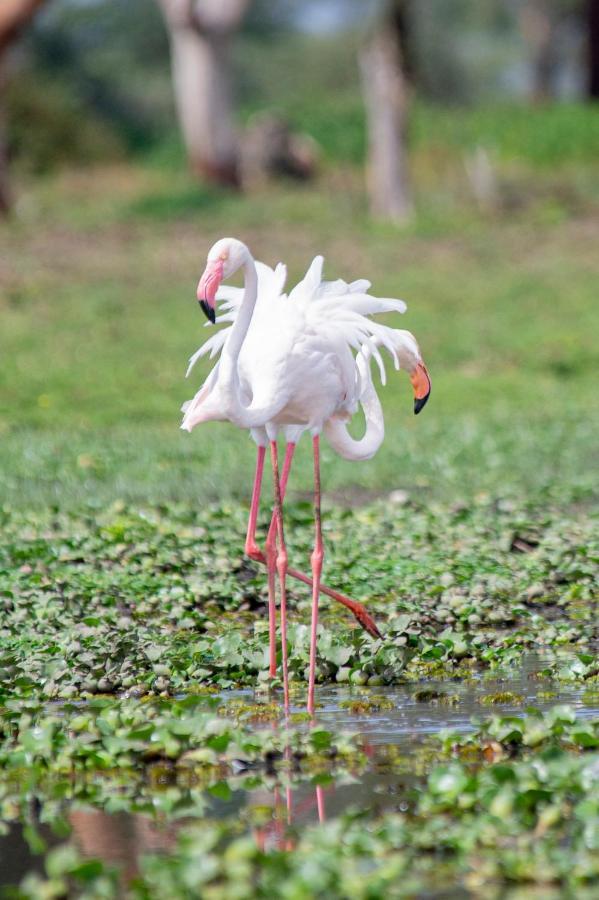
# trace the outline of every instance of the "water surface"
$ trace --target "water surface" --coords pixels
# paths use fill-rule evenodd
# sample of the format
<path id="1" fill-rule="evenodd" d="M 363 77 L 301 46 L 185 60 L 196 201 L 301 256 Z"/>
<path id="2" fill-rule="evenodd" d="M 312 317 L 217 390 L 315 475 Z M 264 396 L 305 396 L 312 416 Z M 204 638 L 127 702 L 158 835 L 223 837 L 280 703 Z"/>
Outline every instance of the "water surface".
<path id="1" fill-rule="evenodd" d="M 406 811 L 413 801 L 413 789 L 418 779 L 417 755 L 431 743 L 431 737 L 445 729 L 467 732 L 473 720 L 493 714 L 522 714 L 530 705 L 543 711 L 562 702 L 572 706 L 580 717 L 598 717 L 599 703 L 589 705 L 584 702 L 585 685 L 560 685 L 533 677 L 544 665 L 541 657 L 532 655 L 509 676 L 474 675 L 468 680 L 443 680 L 367 689 L 344 686 L 326 686 L 318 691 L 318 723 L 333 733 L 343 730 L 362 734 L 369 758 L 365 770 L 316 779 L 305 776 L 286 782 L 270 771 L 240 771 L 227 780 L 207 788 L 181 783 L 174 771 L 165 770 L 153 783 L 158 798 L 162 792 L 179 791 L 182 810 L 192 807 L 201 793 L 206 818 L 238 817 L 245 821 L 261 847 L 289 847 L 289 825 L 296 832 L 307 824 L 332 818 L 356 806 L 373 814 L 391 810 Z M 64 803 L 64 814 L 72 831 L 71 839 L 83 854 L 120 866 L 125 880 L 136 875 L 138 859 L 145 853 L 173 850 L 179 826 L 187 821 L 185 814 L 173 821 L 161 813 L 158 799 L 154 815 L 143 812 L 114 812 Z M 0 840 L 0 885 L 17 884 L 30 871 L 44 871 L 41 858 L 32 854 L 24 838 L 23 825 L 15 825 Z M 358 716 L 347 707 L 348 701 L 376 696 L 392 703 L 392 707 Z M 495 706 L 480 702 L 501 692 L 513 694 L 515 700 Z M 254 702 L 251 690 L 229 692 L 222 698 Z M 60 842 L 40 820 L 37 828 L 50 846 Z M 388 764 L 390 748 L 394 750 L 392 766 Z"/>

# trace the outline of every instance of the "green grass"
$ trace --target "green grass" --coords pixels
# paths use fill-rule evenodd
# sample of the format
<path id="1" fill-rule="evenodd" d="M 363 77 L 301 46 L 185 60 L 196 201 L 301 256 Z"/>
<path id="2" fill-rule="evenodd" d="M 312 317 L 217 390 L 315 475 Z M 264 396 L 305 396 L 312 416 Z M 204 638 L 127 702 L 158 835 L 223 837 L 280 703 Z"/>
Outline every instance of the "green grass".
<path id="1" fill-rule="evenodd" d="M 411 225 L 401 230 L 370 221 L 356 170 L 328 165 L 315 187 L 281 186 L 247 198 L 201 188 L 171 169 L 136 164 L 66 174 L 24 187 L 21 219 L 2 227 L 3 256 L 0 266 L 2 330 L 0 483 L 4 500 L 12 504 L 106 502 L 113 498 L 160 500 L 247 496 L 254 454 L 248 437 L 231 427 L 210 425 L 189 436 L 178 432 L 179 406 L 197 389 L 203 370 L 183 381 L 186 359 L 208 334 L 194 300 L 194 287 L 208 247 L 220 235 L 233 232 L 247 241 L 259 259 L 288 262 L 291 284 L 301 275 L 316 252 L 324 252 L 329 277 L 370 276 L 376 293 L 406 298 L 410 307 L 400 323 L 416 333 L 433 377 L 432 401 L 418 420 L 411 415 L 410 388 L 405 376 L 392 373 L 382 392 L 388 437 L 376 460 L 362 465 L 344 463 L 325 452 L 325 487 L 343 493 L 383 493 L 396 487 L 449 498 L 486 490 L 498 492 L 568 490 L 574 495 L 587 494 L 593 483 L 591 464 L 596 425 L 597 238 L 596 202 L 588 187 L 593 169 L 587 154 L 597 117 L 567 106 L 564 110 L 509 111 L 513 137 L 501 130 L 509 112 L 427 112 L 417 113 L 415 129 L 423 134 L 413 158 L 418 211 Z M 492 125 L 507 147 L 505 162 L 497 162 L 499 207 L 492 213 L 479 210 L 464 172 L 462 152 L 485 140 Z M 550 171 L 535 166 L 557 131 L 563 138 Z M 309 459 L 301 452 L 294 490 L 309 489 Z M 572 121 L 579 139 L 566 151 Z M 428 139 L 421 123 L 428 117 Z"/>

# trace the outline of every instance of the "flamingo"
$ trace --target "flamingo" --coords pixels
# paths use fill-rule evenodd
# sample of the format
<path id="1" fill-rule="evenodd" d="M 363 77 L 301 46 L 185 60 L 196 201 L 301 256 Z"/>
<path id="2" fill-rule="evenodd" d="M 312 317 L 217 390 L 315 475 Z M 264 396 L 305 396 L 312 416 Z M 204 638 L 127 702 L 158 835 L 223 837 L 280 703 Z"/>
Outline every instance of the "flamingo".
<path id="1" fill-rule="evenodd" d="M 397 368 L 407 369 L 414 389 L 414 413 L 419 413 L 430 396 L 431 382 L 414 336 L 407 331 L 390 328 L 368 318 L 373 314 L 406 311 L 404 301 L 369 295 L 370 281 L 322 281 L 323 256 L 316 256 L 303 279 L 288 295 L 284 291 L 287 269 L 280 262 L 274 270 L 254 260 L 247 246 L 235 238 L 224 238 L 213 244 L 197 289 L 198 300 L 210 323 L 231 323 L 211 337 L 191 358 L 188 373 L 202 355 L 221 355 L 194 398 L 183 406 L 182 429 L 188 431 L 207 421 L 229 421 L 242 429 L 249 429 L 258 449 L 245 547 L 248 557 L 267 565 L 269 604 L 269 657 L 271 678 L 276 675 L 276 576 L 279 580 L 284 704 L 288 710 L 286 579 L 289 575 L 311 586 L 312 594 L 307 712 L 314 715 L 317 630 L 320 592 L 325 593 L 348 608 L 371 636 L 381 638 L 380 630 L 364 606 L 321 583 L 324 554 L 321 513 L 320 436 L 323 431 L 335 451 L 345 459 L 367 460 L 377 452 L 384 438 L 383 412 L 370 373 L 371 360 L 375 359 L 384 385 L 386 372 L 379 348 L 387 350 Z M 289 567 L 285 542 L 282 505 L 296 445 L 306 430 L 312 435 L 314 467 L 314 505 L 315 533 L 310 576 Z M 274 491 L 274 510 L 263 553 L 256 543 L 256 529 L 266 449 L 270 449 Z M 359 441 L 349 435 L 347 424 L 361 405 L 367 422 L 364 435 Z M 241 268 L 244 274 L 244 288 L 220 285 Z M 283 471 L 279 474 L 277 437 L 282 434 L 286 443 Z M 216 317 L 216 300 L 223 301 L 222 312 Z"/>

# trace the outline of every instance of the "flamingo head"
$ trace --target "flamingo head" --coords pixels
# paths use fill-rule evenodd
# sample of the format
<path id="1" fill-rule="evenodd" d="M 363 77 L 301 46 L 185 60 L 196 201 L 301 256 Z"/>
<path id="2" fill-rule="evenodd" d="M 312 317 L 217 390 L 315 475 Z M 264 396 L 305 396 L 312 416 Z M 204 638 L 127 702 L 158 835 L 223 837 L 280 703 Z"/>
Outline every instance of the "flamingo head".
<path id="1" fill-rule="evenodd" d="M 425 407 L 431 392 L 431 380 L 421 355 L 418 344 L 413 334 L 405 330 L 396 329 L 392 330 L 394 348 L 401 368 L 409 373 L 414 393 L 414 413 L 418 414 Z"/>
<path id="2" fill-rule="evenodd" d="M 248 252 L 246 246 L 240 241 L 233 238 L 223 238 L 215 243 L 208 254 L 206 268 L 197 286 L 197 299 L 203 311 L 211 323 L 215 322 L 216 315 L 215 311 L 216 295 L 222 281 L 232 276 L 246 261 Z"/>
<path id="3" fill-rule="evenodd" d="M 417 414 L 423 409 L 429 398 L 431 391 L 431 381 L 426 366 L 421 359 L 416 365 L 410 376 L 414 391 L 414 413 Z"/>

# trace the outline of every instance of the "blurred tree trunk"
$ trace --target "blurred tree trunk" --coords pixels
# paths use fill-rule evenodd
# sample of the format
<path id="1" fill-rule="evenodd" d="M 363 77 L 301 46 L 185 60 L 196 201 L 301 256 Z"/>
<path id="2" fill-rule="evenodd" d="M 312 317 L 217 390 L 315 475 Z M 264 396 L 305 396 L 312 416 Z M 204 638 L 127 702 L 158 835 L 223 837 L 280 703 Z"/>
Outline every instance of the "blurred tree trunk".
<path id="1" fill-rule="evenodd" d="M 599 100 L 599 0 L 587 0 L 588 45 L 588 89 L 589 97 L 596 100 Z"/>
<path id="2" fill-rule="evenodd" d="M 377 217 L 399 223 L 408 220 L 412 210 L 407 161 L 406 139 L 408 108 L 408 85 L 406 73 L 407 0 L 395 0 L 387 5 L 374 33 L 360 53 L 360 64 L 367 119 L 368 141 L 367 179 L 372 213 Z"/>
<path id="3" fill-rule="evenodd" d="M 174 88 L 180 124 L 191 168 L 194 173 L 215 183 L 233 185 L 238 185 L 238 146 L 234 123 L 230 65 L 230 46 L 232 37 L 240 26 L 251 0 L 157 0 L 162 8 L 169 33 Z"/>
<path id="4" fill-rule="evenodd" d="M 8 165 L 8 152 L 5 133 L 2 97 L 4 92 L 4 86 L 5 58 L 10 48 L 45 0 L 0 0 L 0 215 L 6 215 L 10 209 L 11 201 Z"/>
<path id="5" fill-rule="evenodd" d="M 550 0 L 529 0 L 520 11 L 520 22 L 522 33 L 530 48 L 532 56 L 532 96 L 534 101 L 541 103 L 553 99 L 555 95 L 555 82 L 559 61 L 559 56 L 557 44 L 558 28 L 558 19 L 556 7 Z"/>

